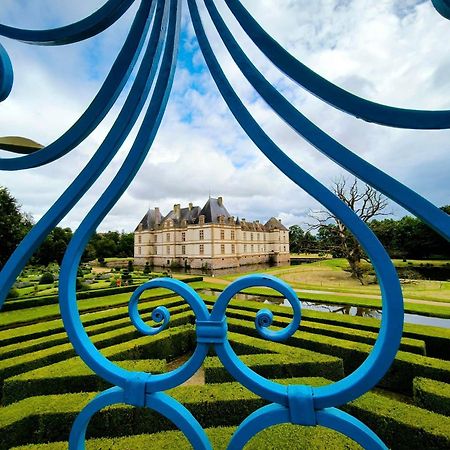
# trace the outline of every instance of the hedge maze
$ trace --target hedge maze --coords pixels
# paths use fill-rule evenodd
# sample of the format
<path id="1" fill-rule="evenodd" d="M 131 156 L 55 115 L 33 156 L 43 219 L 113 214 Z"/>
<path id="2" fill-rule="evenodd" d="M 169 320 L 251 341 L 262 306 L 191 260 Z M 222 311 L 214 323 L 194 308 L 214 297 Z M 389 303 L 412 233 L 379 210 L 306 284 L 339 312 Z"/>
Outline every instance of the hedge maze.
<path id="1" fill-rule="evenodd" d="M 76 415 L 97 393 L 110 386 L 92 372 L 76 355 L 64 331 L 57 305 L 49 298 L 40 305 L 31 298 L 27 307 L 22 303 L 0 315 L 0 380 L 1 386 L 0 429 L 0 449 L 67 449 L 67 438 Z M 426 326 L 406 325 L 400 351 L 391 369 L 376 388 L 342 408 L 366 423 L 393 449 L 448 449 L 450 445 L 450 330 Z M 318 386 L 333 382 L 352 372 L 368 355 L 376 338 L 379 324 L 378 320 L 303 310 L 300 329 L 284 344 L 262 340 L 255 329 L 253 318 L 262 305 L 258 302 L 233 300 L 227 310 L 230 343 L 243 362 L 259 374 L 284 384 L 306 383 Z M 79 303 L 83 323 L 92 340 L 105 356 L 128 370 L 163 373 L 173 368 L 177 361 L 190 354 L 195 346 L 194 315 L 183 299 L 160 288 L 145 293 L 140 301 L 142 319 L 151 322 L 151 312 L 158 306 L 166 306 L 171 312 L 170 327 L 156 336 L 142 336 L 130 323 L 127 308 L 130 292 L 114 292 L 102 297 L 81 299 Z M 266 402 L 234 381 L 212 351 L 198 376 L 185 385 L 167 392 L 185 405 L 206 429 L 215 448 L 224 450 L 237 424 Z M 167 420 L 150 410 L 120 405 L 107 408 L 95 416 L 88 429 L 87 449 L 190 448 L 185 438 Z M 264 431 L 251 440 L 247 448 L 332 449 L 356 449 L 361 447 L 330 429 L 282 425 Z M 284 327 L 290 321 L 290 308 L 270 305 L 275 317 L 273 328 Z M 209 308 L 214 303 L 215 297 L 204 297 Z"/>

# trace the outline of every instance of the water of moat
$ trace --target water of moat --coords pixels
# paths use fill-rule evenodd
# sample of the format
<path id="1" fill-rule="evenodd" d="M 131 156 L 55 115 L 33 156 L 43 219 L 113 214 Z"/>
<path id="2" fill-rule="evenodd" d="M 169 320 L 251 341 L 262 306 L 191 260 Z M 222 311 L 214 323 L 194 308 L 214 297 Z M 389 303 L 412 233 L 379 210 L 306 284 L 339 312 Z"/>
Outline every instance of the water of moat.
<path id="1" fill-rule="evenodd" d="M 353 316 L 366 317 L 381 319 L 382 313 L 380 309 L 376 309 L 343 305 L 329 304 L 309 302 L 302 300 L 301 305 L 303 309 L 308 309 L 323 312 L 328 312 Z M 404 318 L 405 323 L 436 326 L 446 328 L 450 328 L 450 320 L 441 318 L 423 316 L 421 315 L 405 313 Z M 234 298 L 241 300 L 248 300 L 257 301 L 266 304 L 270 304 L 291 307 L 287 299 L 268 296 L 239 293 Z M 218 292 L 209 289 L 200 290 L 201 294 L 218 296 Z"/>

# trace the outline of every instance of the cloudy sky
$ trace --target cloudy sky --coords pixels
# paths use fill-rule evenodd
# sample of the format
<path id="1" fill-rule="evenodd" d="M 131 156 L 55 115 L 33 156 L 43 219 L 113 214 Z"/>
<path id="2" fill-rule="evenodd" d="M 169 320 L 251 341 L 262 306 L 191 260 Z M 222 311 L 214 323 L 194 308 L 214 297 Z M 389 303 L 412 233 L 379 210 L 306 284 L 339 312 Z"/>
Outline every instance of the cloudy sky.
<path id="1" fill-rule="evenodd" d="M 183 23 L 177 71 L 169 104 L 156 140 L 146 160 L 132 184 L 99 228 L 132 231 L 149 207 L 158 206 L 167 213 L 174 203 L 203 205 L 209 196 L 222 196 L 230 214 L 252 220 L 279 216 L 287 226 L 305 222 L 308 211 L 321 208 L 316 202 L 271 165 L 240 129 L 219 94 L 206 68 L 191 26 L 186 4 L 184 4 Z M 341 87 L 372 100 L 400 107 L 427 109 L 450 109 L 450 23 L 439 16 L 429 0 L 244 0 L 244 4 L 266 30 L 302 62 Z M 134 6 L 110 29 L 85 42 L 61 47 L 38 47 L 0 39 L 11 58 L 15 73 L 13 92 L 0 106 L 0 136 L 23 135 L 47 146 L 73 124 L 94 98 L 124 41 L 136 10 Z M 336 110 L 306 92 L 284 76 L 254 47 L 233 19 L 221 0 L 216 1 L 234 34 L 251 59 L 279 91 L 310 119 L 350 149 L 440 206 L 449 203 L 450 132 L 397 130 L 363 122 Z M 94 133 L 68 155 L 43 167 L 17 172 L 1 172 L 0 180 L 36 220 L 43 215 L 90 159 L 106 135 L 123 103 L 123 96 Z M 327 186 L 344 172 L 299 137 L 273 113 L 255 93 L 234 64 L 203 13 L 213 47 L 234 87 L 263 128 L 288 155 Z M 82 18 L 103 4 L 105 0 L 41 0 L 37 2 L 21 0 L 1 0 L 0 23 L 28 28 L 45 28 L 63 25 Z M 75 229 L 118 170 L 133 141 L 134 132 L 103 175 L 61 224 Z M 391 203 L 390 210 L 395 216 L 404 215 L 403 210 Z M 2 157 L 11 157 L 5 152 L 0 152 Z"/>

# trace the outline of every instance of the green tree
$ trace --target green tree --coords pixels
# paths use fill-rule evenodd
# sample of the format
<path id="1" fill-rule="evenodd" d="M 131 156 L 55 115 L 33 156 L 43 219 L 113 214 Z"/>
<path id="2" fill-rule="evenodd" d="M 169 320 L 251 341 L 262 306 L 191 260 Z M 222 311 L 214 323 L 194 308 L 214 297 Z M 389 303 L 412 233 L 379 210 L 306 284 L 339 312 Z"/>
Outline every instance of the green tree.
<path id="1" fill-rule="evenodd" d="M 10 193 L 8 189 L 4 187 L 0 187 L 0 269 L 4 265 L 13 252 L 32 226 L 32 222 L 31 217 L 22 211 L 17 201 Z"/>
<path id="2" fill-rule="evenodd" d="M 69 242 L 71 239 L 73 234 L 71 228 L 65 228 L 55 227 L 55 229 L 51 231 L 47 237 L 36 251 L 32 260 L 33 263 L 46 266 L 51 263 L 54 262 L 61 264 L 63 258 Z"/>
<path id="3" fill-rule="evenodd" d="M 289 229 L 289 239 L 290 251 L 293 253 L 301 253 L 302 251 L 302 244 L 304 235 L 304 231 L 302 229 L 299 225 L 292 225 Z"/>

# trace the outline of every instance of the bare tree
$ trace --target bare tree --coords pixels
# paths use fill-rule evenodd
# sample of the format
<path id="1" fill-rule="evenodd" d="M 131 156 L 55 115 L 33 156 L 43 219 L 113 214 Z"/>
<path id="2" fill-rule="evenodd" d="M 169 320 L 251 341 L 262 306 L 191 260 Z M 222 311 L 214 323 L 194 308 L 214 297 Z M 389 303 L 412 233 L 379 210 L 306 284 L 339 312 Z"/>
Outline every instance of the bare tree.
<path id="1" fill-rule="evenodd" d="M 319 230 L 319 235 L 328 245 L 333 254 L 346 258 L 349 264 L 352 277 L 356 278 L 364 285 L 364 270 L 361 264 L 362 260 L 368 260 L 367 256 L 357 240 L 350 232 L 344 223 L 337 217 L 327 211 L 319 211 L 309 215 L 316 221 L 311 227 Z M 346 177 L 342 177 L 333 183 L 332 189 L 339 199 L 343 201 L 346 205 L 356 213 L 361 220 L 367 223 L 375 217 L 389 214 L 384 211 L 388 204 L 387 200 L 383 195 L 367 184 L 363 185 L 359 184 L 356 177 L 350 185 Z"/>

